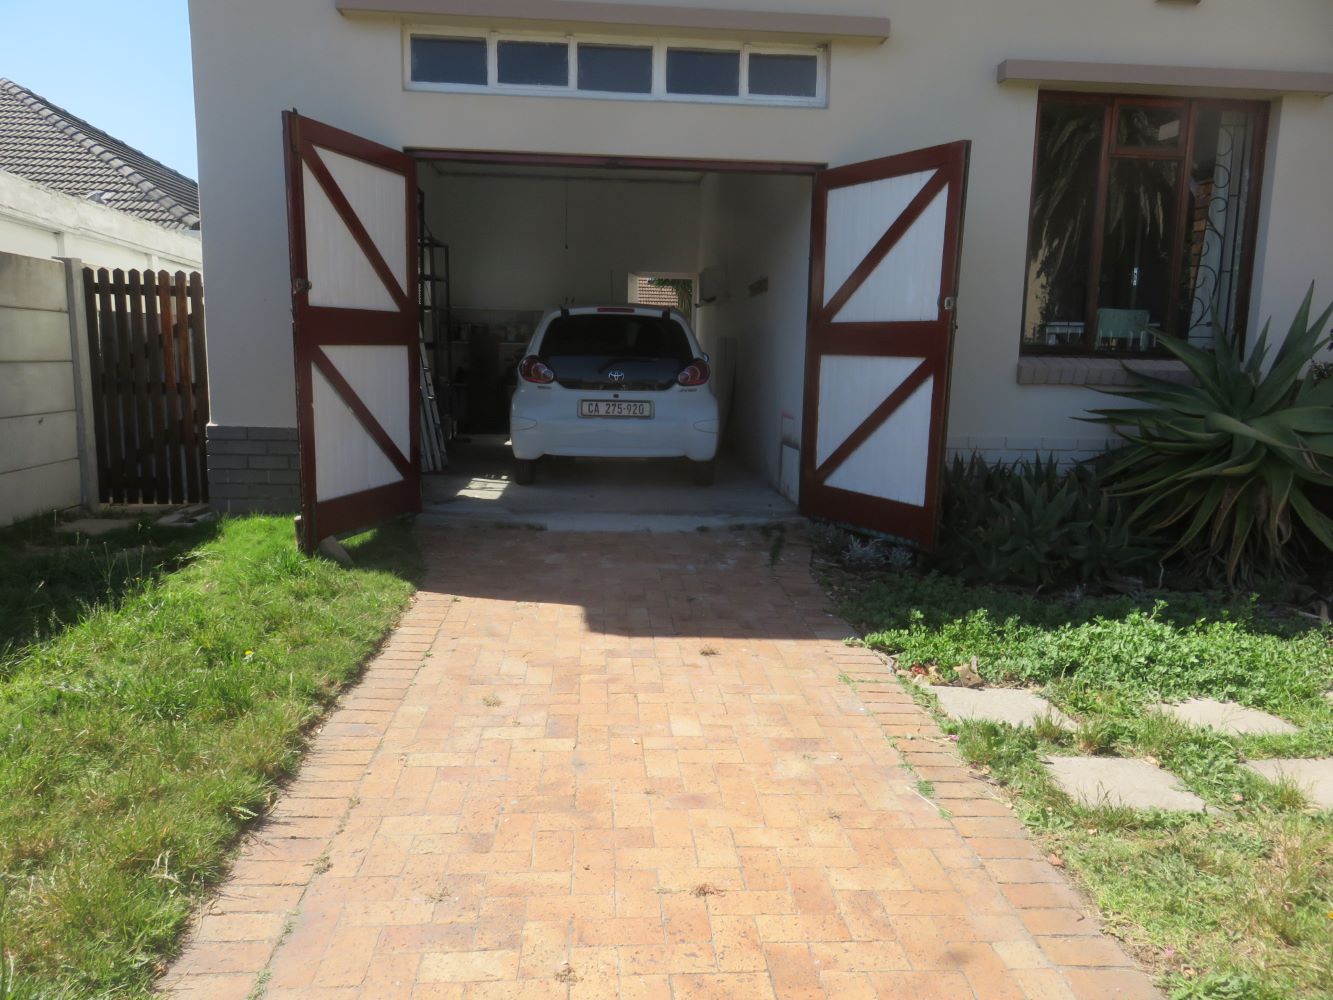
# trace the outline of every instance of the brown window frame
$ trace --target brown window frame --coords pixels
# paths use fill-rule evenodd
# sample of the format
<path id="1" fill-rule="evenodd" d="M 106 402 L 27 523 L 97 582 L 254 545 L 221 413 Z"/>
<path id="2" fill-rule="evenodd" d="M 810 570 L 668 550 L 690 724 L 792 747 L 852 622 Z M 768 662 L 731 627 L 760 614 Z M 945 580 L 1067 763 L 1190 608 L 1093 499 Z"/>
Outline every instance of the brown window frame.
<path id="1" fill-rule="evenodd" d="M 1168 314 L 1178 324 L 1181 270 L 1183 266 L 1190 205 L 1188 174 L 1193 160 L 1196 125 L 1200 109 L 1242 110 L 1255 113 L 1255 137 L 1249 165 L 1251 184 L 1249 208 L 1242 235 L 1241 270 L 1235 305 L 1234 333 L 1243 351 L 1246 342 L 1253 268 L 1263 190 L 1264 172 L 1271 102 L 1259 100 L 1042 90 L 1038 96 L 1034 134 L 1027 245 L 1024 260 L 1023 304 L 1020 331 L 1020 353 L 1024 355 L 1119 358 L 1124 357 L 1175 357 L 1163 348 L 1128 353 L 1095 349 L 1096 319 L 1101 290 L 1101 264 L 1111 166 L 1117 159 L 1170 159 L 1180 163 L 1174 233 L 1176 237 L 1170 266 L 1172 275 Z M 1098 105 L 1104 108 L 1102 137 L 1088 267 L 1088 294 L 1081 351 L 1069 343 L 1056 345 L 1033 344 L 1026 341 L 1029 271 L 1034 237 L 1032 213 L 1037 194 L 1036 181 L 1041 145 L 1042 113 L 1047 102 Z M 1181 138 L 1175 147 L 1140 147 L 1118 145 L 1119 110 L 1123 107 L 1178 107 L 1184 112 Z M 1179 329 L 1166 332 L 1179 336 Z"/>

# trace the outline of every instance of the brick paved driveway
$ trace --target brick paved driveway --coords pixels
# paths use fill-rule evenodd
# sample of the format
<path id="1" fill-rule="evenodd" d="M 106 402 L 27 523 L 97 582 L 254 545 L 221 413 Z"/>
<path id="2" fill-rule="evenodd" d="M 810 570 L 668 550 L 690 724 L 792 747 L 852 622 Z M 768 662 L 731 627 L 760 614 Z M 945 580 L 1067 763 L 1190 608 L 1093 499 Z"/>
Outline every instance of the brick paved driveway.
<path id="1" fill-rule="evenodd" d="M 1143 998 L 1157 996 L 985 785 L 973 779 L 928 720 L 892 682 L 879 658 L 841 643 L 850 630 L 826 613 L 826 600 L 809 573 L 809 551 L 789 541 L 774 566 L 770 541 L 757 534 L 613 535 L 424 530 L 430 574 L 403 623 L 318 736 L 303 771 L 250 844 L 165 982 L 175 998 L 306 1000 L 491 997 L 762 998 Z M 906 762 L 935 784 L 936 801 L 920 797 Z"/>

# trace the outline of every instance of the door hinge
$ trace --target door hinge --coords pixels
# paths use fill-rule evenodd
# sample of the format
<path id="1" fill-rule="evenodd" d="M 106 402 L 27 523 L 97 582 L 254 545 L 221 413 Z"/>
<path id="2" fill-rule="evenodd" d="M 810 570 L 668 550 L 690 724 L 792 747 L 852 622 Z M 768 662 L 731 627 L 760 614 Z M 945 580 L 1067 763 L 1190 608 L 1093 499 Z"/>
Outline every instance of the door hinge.
<path id="1" fill-rule="evenodd" d="M 293 294 L 307 293 L 312 290 L 313 286 L 311 282 L 305 278 L 293 278 Z"/>

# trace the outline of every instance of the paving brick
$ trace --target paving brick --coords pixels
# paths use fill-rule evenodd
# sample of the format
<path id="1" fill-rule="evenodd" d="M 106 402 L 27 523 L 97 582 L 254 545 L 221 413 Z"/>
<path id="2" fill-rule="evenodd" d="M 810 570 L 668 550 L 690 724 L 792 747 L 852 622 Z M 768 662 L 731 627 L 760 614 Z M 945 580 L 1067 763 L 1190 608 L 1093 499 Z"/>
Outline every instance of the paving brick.
<path id="1" fill-rule="evenodd" d="M 1146 984 L 1116 944 L 1101 935 L 1060 872 L 1046 863 L 995 789 L 976 778 L 873 652 L 842 646 L 849 627 L 825 614 L 826 601 L 797 557 L 770 566 L 768 541 L 751 533 L 663 537 L 648 548 L 633 536 L 550 535 L 537 562 L 521 532 L 422 532 L 429 571 L 402 624 L 316 736 L 304 770 L 239 857 L 233 876 L 165 981 L 173 998 L 247 996 L 267 962 L 270 1000 L 470 1000 L 474 998 L 891 997 L 1050 1000 L 1107 996 Z M 918 796 L 903 761 L 936 783 L 937 802 Z M 840 672 L 877 683 L 843 684 Z"/>

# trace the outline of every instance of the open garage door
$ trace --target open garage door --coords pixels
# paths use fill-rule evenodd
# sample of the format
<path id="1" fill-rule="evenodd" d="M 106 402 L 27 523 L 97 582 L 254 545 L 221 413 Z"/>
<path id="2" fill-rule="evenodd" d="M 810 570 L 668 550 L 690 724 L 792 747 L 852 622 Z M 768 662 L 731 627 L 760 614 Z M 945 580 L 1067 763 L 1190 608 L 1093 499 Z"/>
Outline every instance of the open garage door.
<path id="1" fill-rule="evenodd" d="M 301 483 L 300 544 L 310 552 L 325 538 L 362 528 L 402 513 L 420 511 L 416 206 L 416 163 L 406 154 L 292 113 L 284 113 Z"/>
<path id="2" fill-rule="evenodd" d="M 816 178 L 812 222 L 812 257 L 800 497 L 801 513 L 910 539 L 928 551 L 935 543 L 969 144 L 960 142 L 823 171 Z"/>

